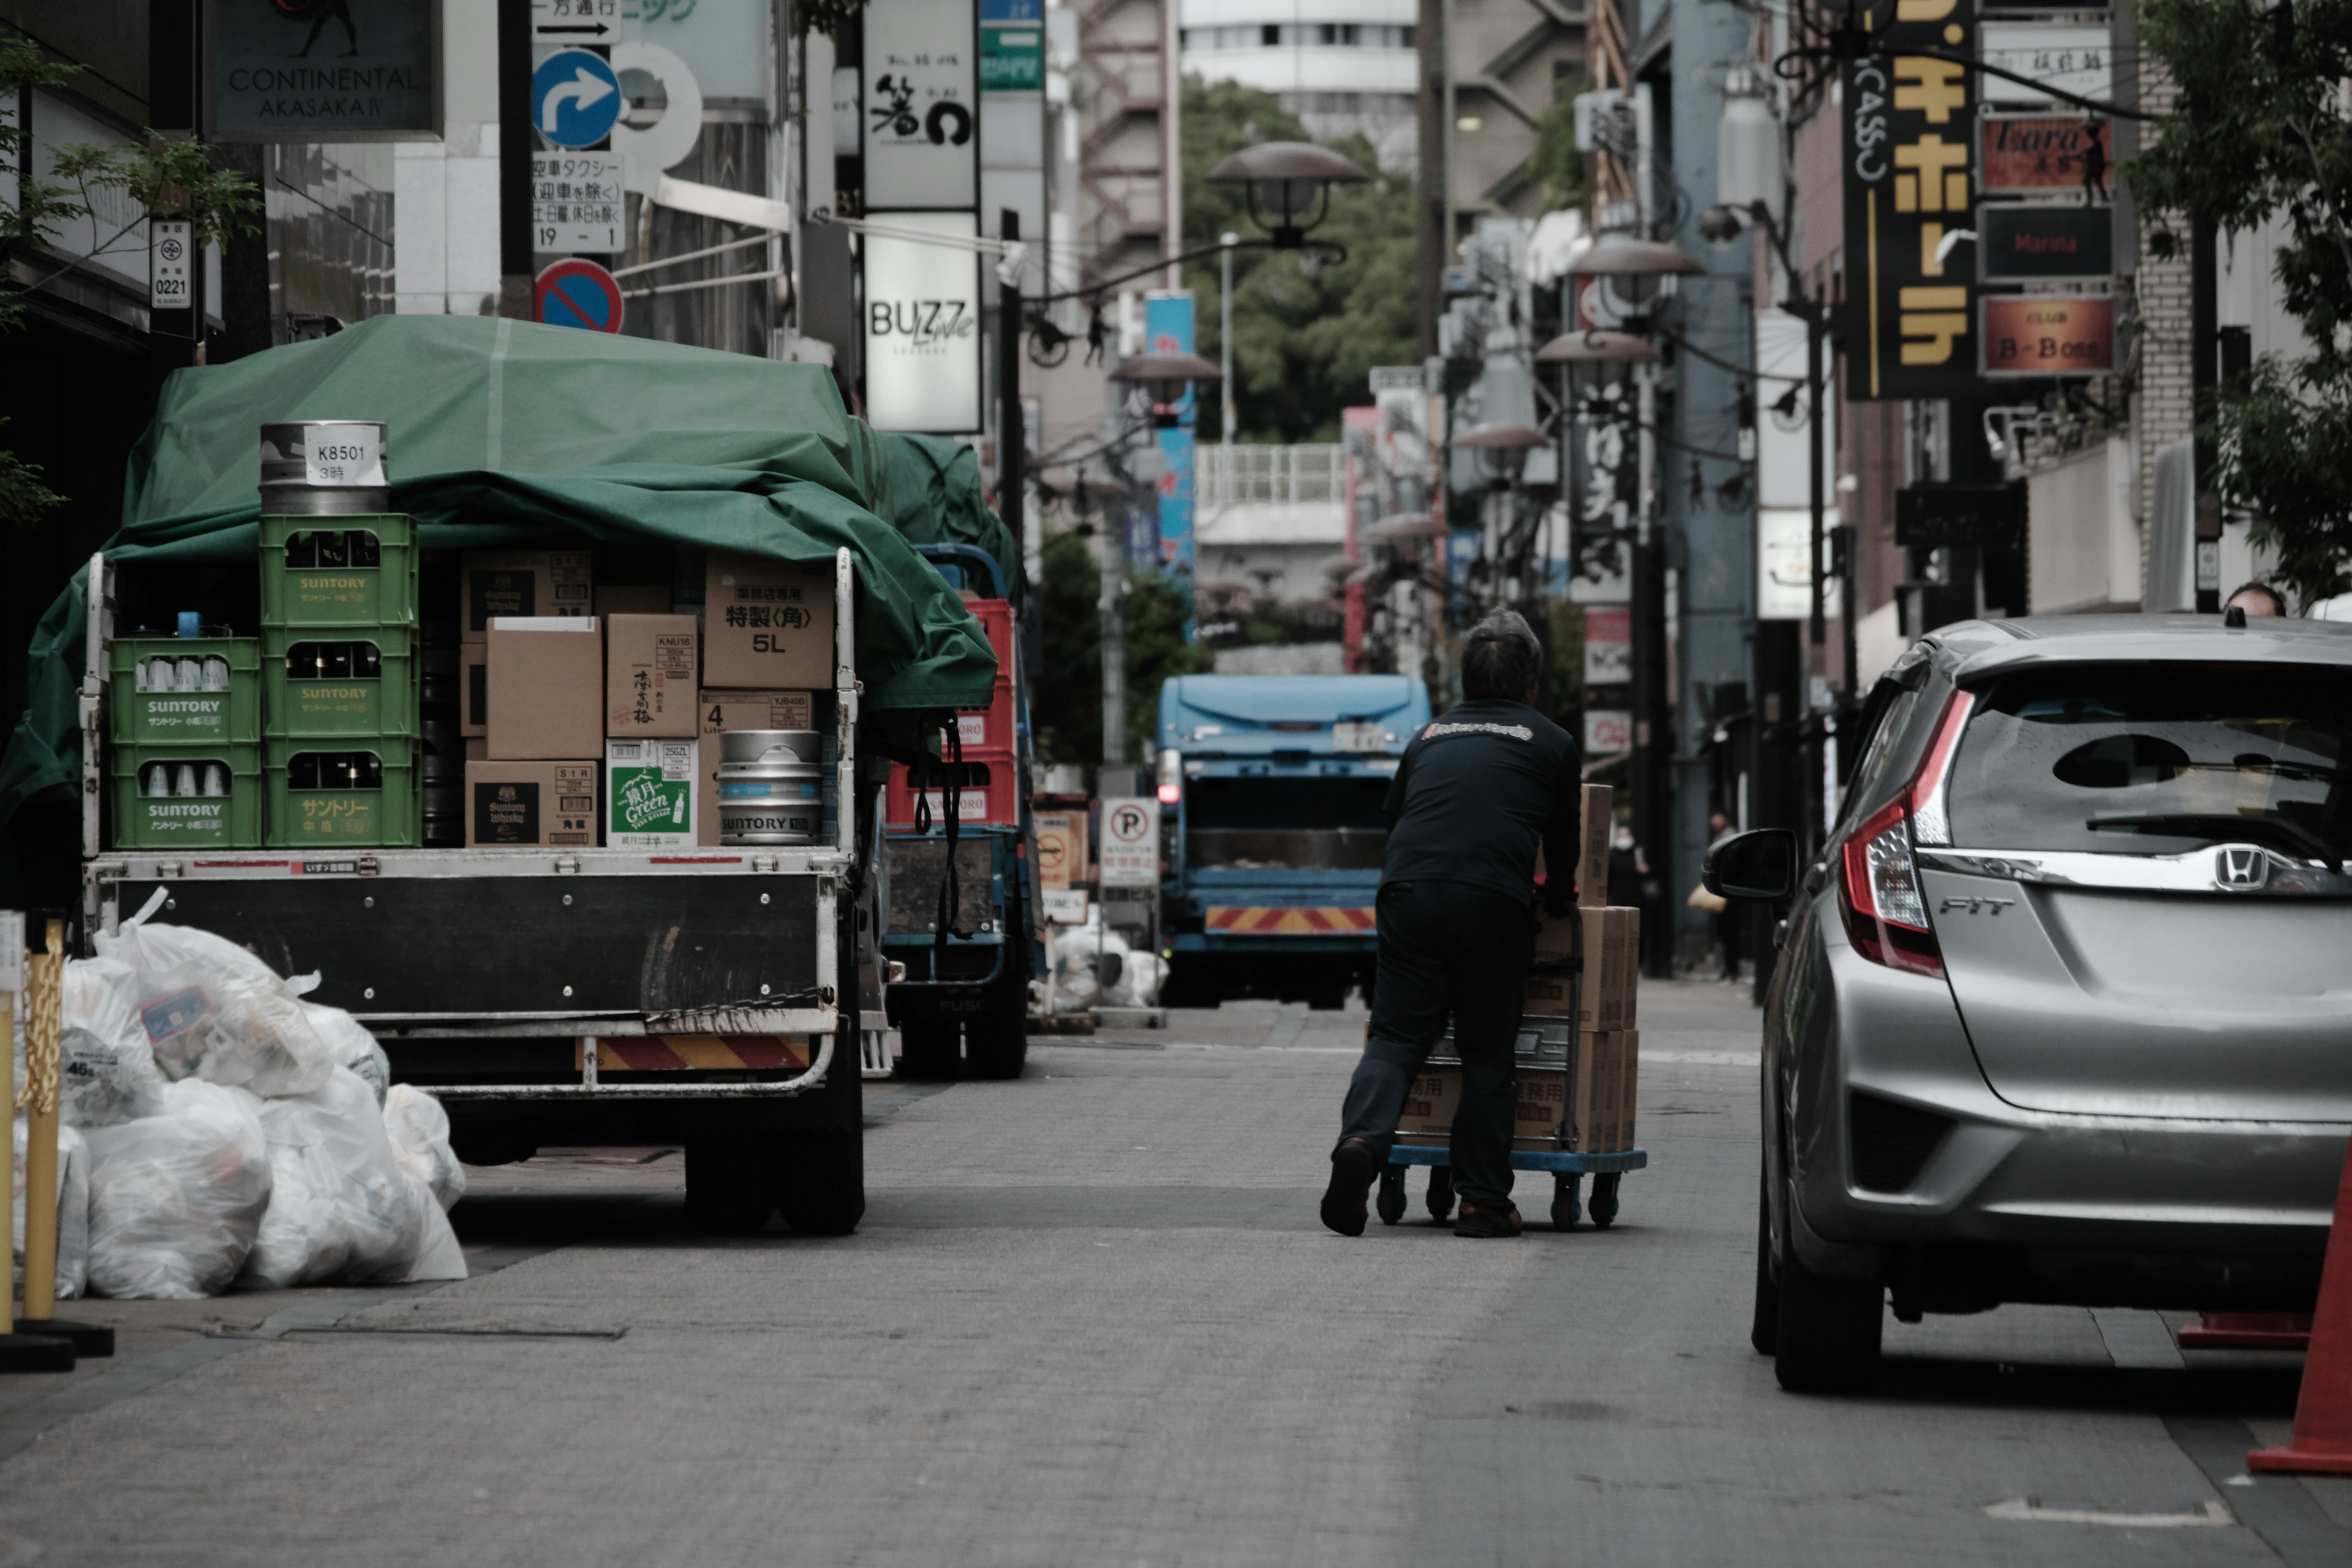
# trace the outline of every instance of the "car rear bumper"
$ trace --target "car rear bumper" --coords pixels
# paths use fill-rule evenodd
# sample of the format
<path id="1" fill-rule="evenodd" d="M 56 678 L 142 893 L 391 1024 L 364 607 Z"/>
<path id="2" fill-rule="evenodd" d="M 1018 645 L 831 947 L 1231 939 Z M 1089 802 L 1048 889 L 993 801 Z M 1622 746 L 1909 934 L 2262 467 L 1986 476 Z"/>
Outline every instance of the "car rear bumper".
<path id="1" fill-rule="evenodd" d="M 1874 1277 L 1938 1310 L 1968 1310 L 2004 1300 L 2201 1308 L 2308 1307 L 2326 1246 L 2352 1127 L 2340 1122 L 2127 1118 L 2027 1111 L 1996 1097 L 1979 1068 L 1947 989 L 1937 981 L 1880 969 L 1837 943 L 1822 955 L 1834 978 L 1834 1032 L 1799 1047 L 1793 1103 L 1811 1110 L 1794 1128 L 1798 1205 L 1794 1237 L 1810 1265 L 1841 1277 Z"/>

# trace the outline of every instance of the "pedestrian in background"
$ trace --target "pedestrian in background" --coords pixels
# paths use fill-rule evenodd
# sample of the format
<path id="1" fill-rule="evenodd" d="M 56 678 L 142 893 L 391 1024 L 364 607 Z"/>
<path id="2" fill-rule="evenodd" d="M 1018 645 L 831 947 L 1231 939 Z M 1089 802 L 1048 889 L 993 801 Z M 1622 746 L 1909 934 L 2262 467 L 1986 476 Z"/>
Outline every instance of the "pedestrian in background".
<path id="1" fill-rule="evenodd" d="M 1571 907 L 1570 868 L 1578 865 L 1581 770 L 1576 741 L 1534 709 L 1542 648 L 1522 616 L 1505 610 L 1483 619 L 1466 637 L 1460 668 L 1465 700 L 1426 726 L 1408 746 L 1384 803 L 1390 828 L 1377 902 L 1378 964 L 1367 1042 L 1346 1094 L 1341 1133 L 1320 1211 L 1324 1225 L 1347 1237 L 1363 1234 L 1368 1195 L 1389 1155 L 1409 1087 L 1451 1021 L 1463 1079 L 1449 1153 L 1460 1206 L 1454 1234 L 1472 1237 L 1517 1237 L 1523 1222 L 1511 1198 L 1510 1145 L 1516 1089 L 1514 1048 L 1535 935 L 1535 865 L 1539 843 L 1549 872 L 1543 894 L 1548 906 Z"/>

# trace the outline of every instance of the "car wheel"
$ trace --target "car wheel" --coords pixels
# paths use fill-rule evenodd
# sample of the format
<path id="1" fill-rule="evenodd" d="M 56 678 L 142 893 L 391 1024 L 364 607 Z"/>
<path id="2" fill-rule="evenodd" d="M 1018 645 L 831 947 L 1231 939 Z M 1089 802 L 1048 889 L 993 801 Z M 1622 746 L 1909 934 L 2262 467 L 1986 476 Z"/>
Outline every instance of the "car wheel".
<path id="1" fill-rule="evenodd" d="M 1773 1344 L 1776 1377 L 1783 1391 L 1810 1394 L 1852 1394 L 1867 1392 L 1874 1382 L 1880 1354 L 1884 1319 L 1884 1288 L 1875 1282 L 1841 1279 L 1812 1273 L 1794 1253 L 1790 1225 L 1784 1226 L 1779 1247 L 1778 1315 Z"/>
<path id="2" fill-rule="evenodd" d="M 1774 1354 L 1780 1309 L 1780 1291 L 1772 1274 L 1770 1217 L 1763 1179 L 1759 1177 L 1759 1221 L 1750 1337 L 1751 1347 L 1759 1354 Z"/>

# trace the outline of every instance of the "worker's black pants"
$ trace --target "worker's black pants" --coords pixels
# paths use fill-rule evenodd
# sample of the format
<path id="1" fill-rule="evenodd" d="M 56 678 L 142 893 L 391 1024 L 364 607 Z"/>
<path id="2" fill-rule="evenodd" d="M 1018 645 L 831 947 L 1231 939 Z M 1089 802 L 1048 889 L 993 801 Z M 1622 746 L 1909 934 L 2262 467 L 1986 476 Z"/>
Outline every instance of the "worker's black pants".
<path id="1" fill-rule="evenodd" d="M 1483 1208 L 1507 1209 L 1512 1184 L 1509 1153 L 1516 1093 L 1515 1045 L 1536 924 L 1529 905 L 1505 894 L 1465 883 L 1417 881 L 1382 884 L 1377 899 L 1378 966 L 1368 1040 L 1346 1096 L 1342 1138 L 1365 1138 L 1385 1161 L 1412 1082 L 1452 1019 L 1462 1070 L 1462 1092 L 1450 1139 L 1453 1184 L 1457 1194 Z"/>

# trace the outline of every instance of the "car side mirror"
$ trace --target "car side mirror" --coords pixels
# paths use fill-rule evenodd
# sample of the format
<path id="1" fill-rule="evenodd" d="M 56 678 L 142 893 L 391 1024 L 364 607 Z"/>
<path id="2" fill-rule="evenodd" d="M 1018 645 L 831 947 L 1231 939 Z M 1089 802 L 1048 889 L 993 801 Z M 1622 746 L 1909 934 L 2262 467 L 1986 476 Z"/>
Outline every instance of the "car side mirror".
<path id="1" fill-rule="evenodd" d="M 1790 897 L 1794 889 L 1798 843 L 1793 829 L 1764 828 L 1737 834 L 1723 840 L 1708 851 L 1702 870 L 1702 884 L 1710 891 L 1728 900 L 1777 900 Z"/>

